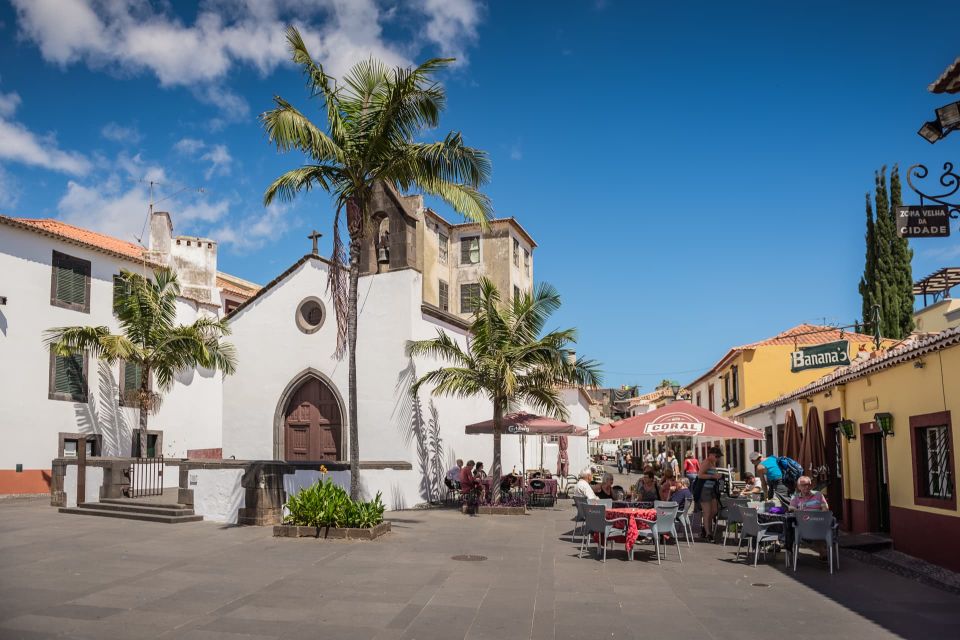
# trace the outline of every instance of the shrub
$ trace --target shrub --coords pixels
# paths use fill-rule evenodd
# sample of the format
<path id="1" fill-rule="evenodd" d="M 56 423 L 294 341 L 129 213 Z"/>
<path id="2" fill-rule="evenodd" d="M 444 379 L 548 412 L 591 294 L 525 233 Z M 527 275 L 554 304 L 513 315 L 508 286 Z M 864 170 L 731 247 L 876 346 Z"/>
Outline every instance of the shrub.
<path id="1" fill-rule="evenodd" d="M 286 505 L 289 515 L 284 519 L 284 523 L 302 526 L 353 528 L 371 528 L 383 522 L 384 508 L 379 491 L 372 502 L 352 501 L 346 491 L 328 478 L 323 480 L 319 480 L 314 484 L 289 497 Z"/>

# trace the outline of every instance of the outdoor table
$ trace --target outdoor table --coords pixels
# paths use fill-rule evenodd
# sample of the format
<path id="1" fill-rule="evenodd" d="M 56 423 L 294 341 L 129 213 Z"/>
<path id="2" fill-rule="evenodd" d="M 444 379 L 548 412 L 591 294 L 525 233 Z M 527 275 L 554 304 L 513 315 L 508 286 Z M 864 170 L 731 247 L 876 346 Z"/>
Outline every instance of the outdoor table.
<path id="1" fill-rule="evenodd" d="M 779 522 L 783 524 L 784 539 L 784 543 L 787 550 L 792 553 L 794 541 L 797 512 L 789 512 L 778 514 L 763 512 L 758 511 L 758 522 L 762 523 Z M 834 536 L 838 535 L 839 522 L 834 517 L 833 524 Z"/>
<path id="2" fill-rule="evenodd" d="M 618 542 L 624 541 L 626 550 L 629 554 L 638 538 L 640 529 L 649 529 L 649 525 L 638 520 L 655 520 L 657 516 L 655 509 L 649 508 L 621 507 L 619 508 L 607 508 L 605 512 L 605 516 L 607 520 L 613 520 L 624 518 L 627 520 L 627 528 L 623 536 L 614 536 L 611 538 Z M 593 537 L 595 542 L 597 541 L 599 534 L 594 533 Z"/>

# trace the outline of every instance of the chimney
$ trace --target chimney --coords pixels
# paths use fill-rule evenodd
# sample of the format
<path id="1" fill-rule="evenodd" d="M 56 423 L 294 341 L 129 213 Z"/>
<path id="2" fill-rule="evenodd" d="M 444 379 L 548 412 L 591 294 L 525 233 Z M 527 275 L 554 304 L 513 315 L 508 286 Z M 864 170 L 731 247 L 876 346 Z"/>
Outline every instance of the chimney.
<path id="1" fill-rule="evenodd" d="M 155 211 L 151 213 L 150 222 L 150 233 L 149 237 L 148 250 L 155 255 L 169 256 L 171 250 L 172 236 L 173 228 L 169 213 L 164 211 Z"/>

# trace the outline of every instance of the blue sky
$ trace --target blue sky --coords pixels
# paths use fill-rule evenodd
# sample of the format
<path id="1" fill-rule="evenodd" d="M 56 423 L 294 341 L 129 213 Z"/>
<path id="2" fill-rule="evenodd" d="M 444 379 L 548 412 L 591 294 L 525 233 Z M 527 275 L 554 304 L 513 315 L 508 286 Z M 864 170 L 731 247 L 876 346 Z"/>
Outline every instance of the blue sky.
<path id="1" fill-rule="evenodd" d="M 276 94 L 309 109 L 301 78 L 286 60 L 282 27 L 292 20 L 303 26 L 316 56 L 336 74 L 370 52 L 400 64 L 439 54 L 458 56 L 459 65 L 443 77 L 450 100 L 440 130 L 461 130 L 469 144 L 489 150 L 495 171 L 487 189 L 499 216 L 516 216 L 537 240 L 536 277 L 558 286 L 565 300 L 556 325 L 580 328 L 579 351 L 603 362 L 608 384 L 637 383 L 650 390 L 662 376 L 689 382 L 732 346 L 771 335 L 800 322 L 852 322 L 861 308 L 856 286 L 863 263 L 864 195 L 880 165 L 960 162 L 960 133 L 932 147 L 915 132 L 946 99 L 929 94 L 925 88 L 960 52 L 947 30 L 924 27 L 960 23 L 960 4 L 953 2 L 792 3 L 640 2 L 473 2 L 469 0 L 261 2 L 148 3 L 83 0 L 0 0 L 0 212 L 29 217 L 56 217 L 131 239 L 141 232 L 148 199 L 146 181 L 155 180 L 180 232 L 208 235 L 221 241 L 220 269 L 265 283 L 305 252 L 311 227 L 330 233 L 330 201 L 314 193 L 291 205 L 264 210 L 260 196 L 271 179 L 300 160 L 271 150 L 255 118 Z M 913 241 L 915 278 L 960 261 L 960 230 L 954 221 L 952 239 Z"/>

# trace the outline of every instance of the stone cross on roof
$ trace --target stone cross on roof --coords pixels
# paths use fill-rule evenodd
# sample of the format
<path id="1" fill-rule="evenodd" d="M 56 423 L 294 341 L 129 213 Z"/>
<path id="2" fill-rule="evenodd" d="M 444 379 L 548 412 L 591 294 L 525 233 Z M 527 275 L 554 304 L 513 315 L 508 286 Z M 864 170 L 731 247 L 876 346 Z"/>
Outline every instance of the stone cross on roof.
<path id="1" fill-rule="evenodd" d="M 318 246 L 318 239 L 323 235 L 314 229 L 313 232 L 306 237 L 312 240 L 312 255 L 319 255 Z"/>

